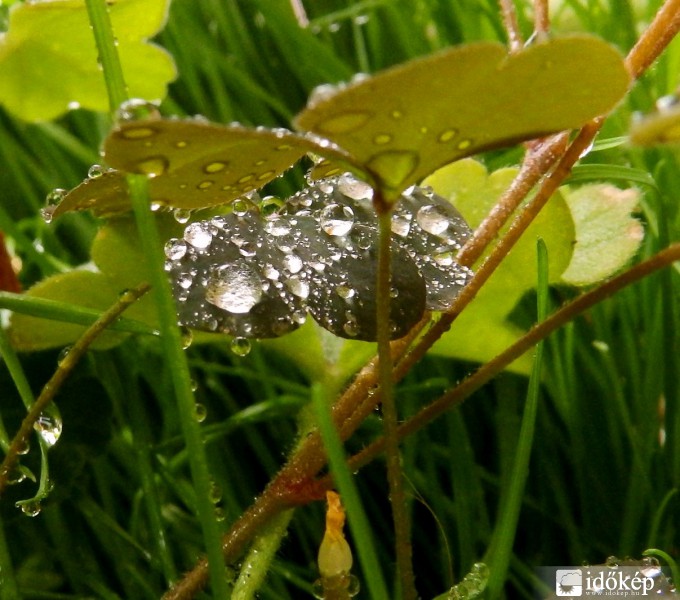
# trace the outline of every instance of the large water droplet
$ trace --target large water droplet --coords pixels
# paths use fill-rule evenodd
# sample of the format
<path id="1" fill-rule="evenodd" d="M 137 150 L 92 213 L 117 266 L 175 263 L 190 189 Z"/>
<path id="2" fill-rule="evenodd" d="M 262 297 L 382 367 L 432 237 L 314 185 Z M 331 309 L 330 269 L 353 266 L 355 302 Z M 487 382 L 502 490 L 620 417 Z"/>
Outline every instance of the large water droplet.
<path id="1" fill-rule="evenodd" d="M 188 222 L 191 216 L 191 211 L 187 209 L 178 209 L 173 210 L 173 215 L 175 219 L 178 223 L 183 224 Z"/>
<path id="2" fill-rule="evenodd" d="M 350 232 L 354 223 L 354 212 L 349 206 L 332 203 L 323 208 L 320 214 L 319 221 L 322 228 L 327 234 L 334 236 L 343 236 Z"/>
<path id="3" fill-rule="evenodd" d="M 291 274 L 295 274 L 299 272 L 303 267 L 303 263 L 299 256 L 291 253 L 284 256 L 283 261 L 285 267 Z"/>
<path id="4" fill-rule="evenodd" d="M 416 215 L 416 220 L 417 222 L 423 230 L 434 235 L 438 235 L 446 231 L 450 222 L 448 216 L 440 206 L 434 205 L 425 205 L 420 208 Z"/>
<path id="5" fill-rule="evenodd" d="M 194 405 L 194 417 L 197 422 L 201 423 L 206 420 L 207 414 L 207 408 L 204 404 L 197 402 Z"/>
<path id="6" fill-rule="evenodd" d="M 296 295 L 300 298 L 305 299 L 309 296 L 310 288 L 309 283 L 305 280 L 298 277 L 291 277 L 286 281 L 286 285 L 292 294 Z"/>
<path id="7" fill-rule="evenodd" d="M 87 175 L 89 179 L 96 179 L 101 177 L 105 173 L 106 169 L 100 165 L 94 163 L 89 169 Z"/>
<path id="8" fill-rule="evenodd" d="M 172 238 L 165 243 L 164 249 L 166 257 L 171 260 L 178 260 L 182 258 L 186 254 L 187 250 L 187 246 L 184 240 L 181 240 L 176 238 Z"/>
<path id="9" fill-rule="evenodd" d="M 49 415 L 47 411 L 45 411 L 39 416 L 34 425 L 34 429 L 35 429 L 49 448 L 55 445 L 61 436 L 63 425 L 61 418 L 55 410 L 51 410 Z"/>
<path id="10" fill-rule="evenodd" d="M 184 231 L 184 239 L 193 246 L 198 249 L 204 249 L 208 247 L 212 241 L 212 236 L 206 223 L 204 222 L 196 222 L 187 226 Z"/>
<path id="11" fill-rule="evenodd" d="M 206 291 L 206 300 L 218 307 L 236 314 L 248 313 L 260 300 L 262 296 L 262 285 L 259 277 L 252 267 L 244 263 L 234 263 L 221 266 L 213 270 Z"/>
<path id="12" fill-rule="evenodd" d="M 266 221 L 264 227 L 266 233 L 273 236 L 284 236 L 289 234 L 291 230 L 290 224 L 287 220 L 277 216 L 274 216 Z"/>

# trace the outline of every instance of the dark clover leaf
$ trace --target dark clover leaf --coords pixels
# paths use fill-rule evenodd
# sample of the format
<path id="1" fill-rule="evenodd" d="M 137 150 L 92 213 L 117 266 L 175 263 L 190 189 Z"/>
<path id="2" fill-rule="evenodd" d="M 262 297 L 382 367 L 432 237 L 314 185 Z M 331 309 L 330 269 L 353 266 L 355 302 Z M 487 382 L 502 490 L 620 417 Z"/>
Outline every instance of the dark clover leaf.
<path id="1" fill-rule="evenodd" d="M 167 267 L 177 302 L 180 323 L 192 328 L 228 333 L 238 337 L 255 338 L 277 337 L 296 329 L 310 313 L 320 325 L 339 336 L 351 339 L 374 341 L 376 336 L 375 288 L 377 265 L 377 220 L 372 207 L 372 188 L 349 174 L 317 181 L 292 197 L 276 212 L 264 218 L 256 206 L 239 202 L 232 213 L 187 225 L 182 239 L 172 238 L 166 245 Z M 470 276 L 470 271 L 455 262 L 454 255 L 470 234 L 469 227 L 451 204 L 426 189 L 414 187 L 403 194 L 393 213 L 391 331 L 392 339 L 402 337 L 422 316 L 425 309 L 440 310 L 447 308 Z"/>

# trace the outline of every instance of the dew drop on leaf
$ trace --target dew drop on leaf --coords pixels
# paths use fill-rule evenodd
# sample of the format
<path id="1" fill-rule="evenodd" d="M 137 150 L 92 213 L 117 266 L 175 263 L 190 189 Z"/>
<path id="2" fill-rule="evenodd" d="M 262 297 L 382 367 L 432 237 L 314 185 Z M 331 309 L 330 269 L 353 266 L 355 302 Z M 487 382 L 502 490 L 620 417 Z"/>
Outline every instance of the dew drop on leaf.
<path id="1" fill-rule="evenodd" d="M 160 118 L 160 111 L 156 105 L 143 99 L 133 98 L 122 103 L 119 108 L 117 114 L 117 119 L 120 121 L 131 121 L 147 119 L 153 119 Z"/>
<path id="2" fill-rule="evenodd" d="M 34 501 L 22 502 L 18 502 L 17 505 L 22 511 L 25 515 L 31 517 L 35 517 L 39 515 L 41 511 L 41 505 L 39 500 L 32 500 Z"/>
<path id="3" fill-rule="evenodd" d="M 235 263 L 223 265 L 215 268 L 212 273 L 206 291 L 206 300 L 217 307 L 236 314 L 248 313 L 262 298 L 262 287 L 260 278 L 256 271 L 247 263 L 240 261 Z"/>

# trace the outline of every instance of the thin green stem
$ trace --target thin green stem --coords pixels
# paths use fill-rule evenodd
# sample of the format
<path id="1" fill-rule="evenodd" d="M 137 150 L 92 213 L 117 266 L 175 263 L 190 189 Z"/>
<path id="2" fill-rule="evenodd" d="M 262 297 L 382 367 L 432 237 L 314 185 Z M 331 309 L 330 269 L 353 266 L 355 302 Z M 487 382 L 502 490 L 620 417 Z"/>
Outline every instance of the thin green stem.
<path id="1" fill-rule="evenodd" d="M 149 288 L 147 284 L 143 284 L 125 293 L 114 306 L 104 313 L 101 319 L 91 326 L 72 347 L 68 353 L 61 361 L 58 368 L 43 388 L 37 400 L 33 402 L 17 433 L 13 439 L 6 455 L 0 465 L 0 497 L 5 490 L 8 484 L 9 477 L 18 460 L 20 453 L 40 416 L 47 407 L 81 358 L 97 338 L 120 314 L 140 297 L 147 292 Z M 19 385 L 20 394 L 23 386 Z"/>
<path id="2" fill-rule="evenodd" d="M 175 395 L 183 433 L 190 459 L 190 466 L 196 494 L 196 510 L 202 529 L 210 571 L 210 578 L 215 598 L 229 598 L 229 592 L 221 549 L 221 532 L 215 513 L 215 507 L 210 499 L 212 483 L 200 424 L 195 418 L 195 403 L 190 372 L 183 348 L 181 335 L 177 322 L 175 303 L 169 282 L 163 269 L 164 259 L 163 248 L 157 226 L 151 211 L 146 191 L 147 179 L 142 176 L 129 177 L 129 183 L 133 207 L 144 255 L 148 258 L 159 318 L 163 353 Z"/>
<path id="3" fill-rule="evenodd" d="M 102 67 L 109 100 L 110 111 L 113 116 L 121 104 L 128 99 L 127 89 L 116 45 L 106 0 L 85 0 L 98 51 L 98 58 Z"/>
<path id="4" fill-rule="evenodd" d="M 389 597 L 377 556 L 370 525 L 360 499 L 358 491 L 346 461 L 346 457 L 338 431 L 333 421 L 327 394 L 323 387 L 319 384 L 315 384 L 312 388 L 312 395 L 318 426 L 328 458 L 333 481 L 339 491 L 347 512 L 349 525 L 353 535 L 356 549 L 371 599 L 378 600 Z"/>
<path id="5" fill-rule="evenodd" d="M 529 472 L 529 463 L 533 444 L 539 396 L 544 346 L 544 338 L 537 345 L 527 393 L 527 398 L 514 460 L 505 497 L 501 499 L 501 508 L 499 518 L 493 538 L 487 553 L 488 557 L 486 561 L 490 568 L 490 576 L 488 582 L 488 595 L 492 598 L 499 597 L 505 581 L 510 560 L 526 483 Z M 537 301 L 538 323 L 546 319 L 548 307 L 548 262 L 547 249 L 543 240 L 539 239 L 537 244 L 538 258 L 538 272 Z"/>
<path id="6" fill-rule="evenodd" d="M 412 550 L 410 538 L 410 526 L 403 481 L 397 433 L 398 421 L 392 373 L 393 365 L 390 343 L 391 241 L 391 213 L 389 209 L 379 211 L 379 241 L 378 268 L 376 292 L 377 318 L 377 336 L 379 363 L 378 379 L 381 393 L 388 483 L 395 535 L 395 548 L 398 574 L 401 586 L 402 598 L 406 600 L 413 600 L 417 599 L 412 562 Z M 380 207 L 380 203 L 375 204 Z"/>

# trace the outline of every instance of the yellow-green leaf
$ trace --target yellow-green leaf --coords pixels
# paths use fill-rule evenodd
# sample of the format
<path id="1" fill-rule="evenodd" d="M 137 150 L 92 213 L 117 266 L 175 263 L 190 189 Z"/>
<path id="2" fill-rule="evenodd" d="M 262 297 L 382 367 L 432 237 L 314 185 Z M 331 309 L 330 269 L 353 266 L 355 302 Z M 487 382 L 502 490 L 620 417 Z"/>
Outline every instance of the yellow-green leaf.
<path id="1" fill-rule="evenodd" d="M 121 290 L 117 287 L 102 273 L 84 270 L 77 270 L 52 276 L 40 282 L 26 292 L 27 296 L 57 300 L 88 308 L 97 309 L 103 311 L 111 307 L 116 301 Z M 9 332 L 12 342 L 17 349 L 23 351 L 34 351 L 64 346 L 74 343 L 87 329 L 83 326 L 34 317 L 19 313 L 12 313 Z M 123 341 L 128 334 L 108 331 L 101 335 L 93 346 L 100 349 L 112 347 Z"/>
<path id="2" fill-rule="evenodd" d="M 623 190 L 608 184 L 591 184 L 572 190 L 565 190 L 566 200 L 576 224 L 576 242 L 572 259 L 568 267 L 562 275 L 562 280 L 570 285 L 583 286 L 593 284 L 608 277 L 625 266 L 638 251 L 644 235 L 642 223 L 630 215 L 638 208 L 640 192 L 636 189 L 631 188 Z"/>
<path id="3" fill-rule="evenodd" d="M 558 193 L 553 196 L 539 215 L 474 300 L 456 320 L 451 329 L 433 348 L 433 352 L 476 362 L 486 362 L 505 349 L 523 335 L 524 331 L 508 320 L 508 316 L 525 293 L 534 288 L 537 280 L 536 265 L 536 238 L 541 236 L 548 246 L 550 282 L 556 283 L 570 262 L 575 235 L 572 217 L 562 195 Z M 424 185 L 430 185 L 438 193 L 451 200 L 473 228 L 479 224 L 517 174 L 517 168 L 506 168 L 487 174 L 485 167 L 472 159 L 466 159 L 441 169 L 425 180 Z M 531 366 L 531 359 L 523 357 L 511 365 L 510 370 L 527 374 Z"/>
<path id="4" fill-rule="evenodd" d="M 12 5 L 10 11 L 8 32 L 0 40 L 0 103 L 20 118 L 32 121 L 54 119 L 74 105 L 97 111 L 108 111 L 108 99 L 84 0 L 50 0 Z M 174 62 L 165 50 L 146 41 L 163 27 L 167 16 L 168 0 L 117 0 L 109 2 L 112 25 L 118 42 L 118 49 L 130 95 L 150 99 L 161 99 L 165 96 L 167 84 L 176 77 Z"/>
<path id="5" fill-rule="evenodd" d="M 437 54 L 418 59 L 335 89 L 324 88 L 323 93 L 314 95 L 308 106 L 295 120 L 297 129 L 313 132 L 338 144 L 368 171 L 388 198 L 395 199 L 402 190 L 447 163 L 488 149 L 511 144 L 557 131 L 579 127 L 591 118 L 610 111 L 626 92 L 629 82 L 620 54 L 604 41 L 585 35 L 575 35 L 536 44 L 510 56 L 499 43 L 484 42 L 455 47 Z"/>

